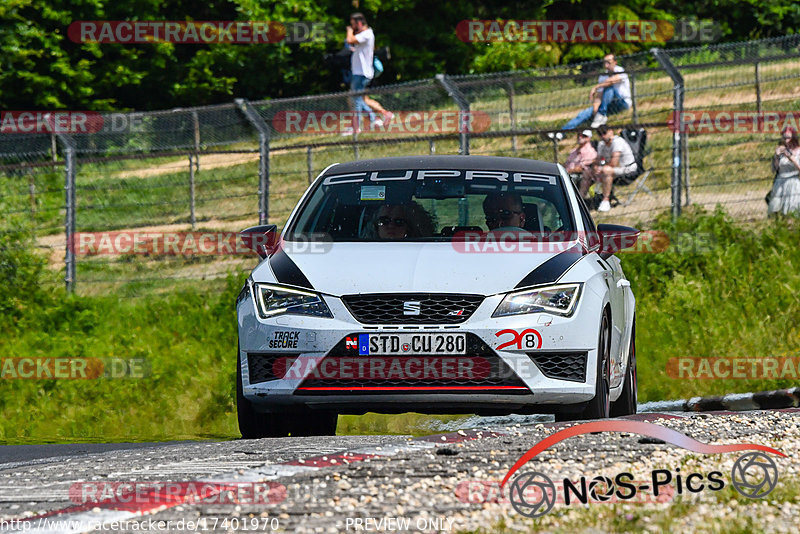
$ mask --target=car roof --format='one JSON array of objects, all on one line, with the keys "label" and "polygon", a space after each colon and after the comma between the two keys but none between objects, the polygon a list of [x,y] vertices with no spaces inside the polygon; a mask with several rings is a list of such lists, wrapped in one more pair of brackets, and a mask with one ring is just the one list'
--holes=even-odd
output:
[{"label": "car roof", "polygon": [[403,169],[410,170],[441,168],[457,170],[497,170],[523,172],[532,172],[555,175],[560,175],[556,163],[520,158],[489,156],[438,155],[421,155],[416,156],[391,157],[361,160],[337,164],[329,168],[326,174]]}]

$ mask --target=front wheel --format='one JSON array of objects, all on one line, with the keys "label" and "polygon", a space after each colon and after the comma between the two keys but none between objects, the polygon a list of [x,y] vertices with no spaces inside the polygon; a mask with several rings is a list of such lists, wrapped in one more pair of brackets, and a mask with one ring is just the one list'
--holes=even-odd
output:
[{"label": "front wheel", "polygon": [[237,369],[236,367],[237,381],[236,386],[237,414],[239,429],[243,439],[256,439],[270,437],[280,437],[288,435],[288,428],[277,414],[265,413],[258,412],[253,408],[252,403],[245,398],[243,392],[243,385],[241,373],[241,355],[237,345]]},{"label": "front wheel", "polygon": [[631,334],[631,338],[629,352],[629,362],[625,373],[623,390],[618,400],[613,403],[611,414],[614,417],[637,414],[638,393],[637,376],[635,352],[635,317],[634,319]]},{"label": "front wheel", "polygon": [[310,411],[297,414],[292,414],[292,421],[289,425],[290,432],[292,436],[324,436],[335,435],[338,421],[338,414],[334,412],[324,411]]},{"label": "front wheel", "polygon": [[586,420],[602,419],[610,417],[610,344],[611,340],[610,323],[610,318],[608,313],[604,312],[602,320],[598,342],[598,354],[596,370],[596,384],[595,397],[592,399],[577,419]]}]

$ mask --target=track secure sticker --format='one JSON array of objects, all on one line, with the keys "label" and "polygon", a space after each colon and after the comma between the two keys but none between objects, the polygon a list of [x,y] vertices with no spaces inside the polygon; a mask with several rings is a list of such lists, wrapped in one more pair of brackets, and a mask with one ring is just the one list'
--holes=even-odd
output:
[{"label": "track secure sticker", "polygon": [[277,331],[273,333],[273,339],[269,340],[268,347],[274,349],[298,349],[299,331]]}]

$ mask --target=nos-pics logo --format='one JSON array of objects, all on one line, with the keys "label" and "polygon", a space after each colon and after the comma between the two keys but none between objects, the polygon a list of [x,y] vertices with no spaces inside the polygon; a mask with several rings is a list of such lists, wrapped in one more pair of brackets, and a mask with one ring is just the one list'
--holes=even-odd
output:
[{"label": "nos-pics logo", "polygon": [[[576,481],[565,478],[557,484],[546,474],[536,471],[526,471],[516,476],[509,486],[509,500],[516,511],[525,516],[535,518],[547,514],[558,500],[568,506],[572,503],[604,502],[615,498],[621,501],[632,499],[640,492],[652,492],[656,497],[668,487],[677,494],[722,490],[726,483],[723,473],[719,471],[683,473],[666,469],[653,469],[650,480],[634,480],[633,474],[624,472],[613,475],[602,475],[589,479],[582,477]],[[778,472],[776,463],[767,453],[785,457],[782,452],[766,446],[755,444],[712,445],[699,442],[677,431],[655,424],[633,421],[599,421],[576,425],[555,433],[536,444],[513,465],[501,483],[501,488],[526,463],[551,446],[570,437],[597,432],[624,432],[652,437],[700,454],[716,454],[743,451],[748,451],[736,460],[730,474],[730,484],[744,497],[755,499],[767,496],[777,486]]]}]

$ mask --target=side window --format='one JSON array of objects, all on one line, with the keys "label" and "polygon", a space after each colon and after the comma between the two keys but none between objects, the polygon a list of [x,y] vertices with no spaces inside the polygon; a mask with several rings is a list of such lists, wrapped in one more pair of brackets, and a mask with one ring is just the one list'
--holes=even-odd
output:
[{"label": "side window", "polygon": [[564,224],[561,216],[556,205],[547,200],[539,198],[527,198],[523,200],[527,203],[537,204],[537,205],[543,228],[547,231],[553,231],[559,228]]},{"label": "side window", "polygon": [[584,229],[587,234],[587,244],[590,249],[600,244],[599,237],[597,234],[596,227],[582,198],[574,183],[570,180],[578,202],[579,209],[583,223]]}]

